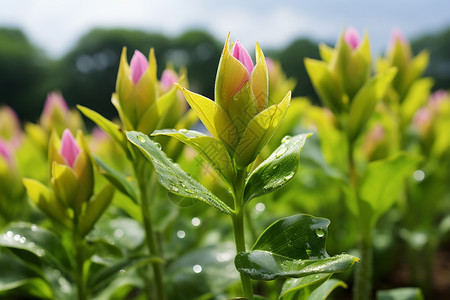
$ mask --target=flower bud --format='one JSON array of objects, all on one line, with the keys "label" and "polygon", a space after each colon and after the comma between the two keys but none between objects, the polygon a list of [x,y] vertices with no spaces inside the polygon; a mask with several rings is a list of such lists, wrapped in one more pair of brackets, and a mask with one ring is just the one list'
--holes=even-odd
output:
[{"label": "flower bud", "polygon": [[169,69],[165,69],[162,73],[161,76],[160,85],[162,93],[167,93],[179,79],[178,76],[173,70]]},{"label": "flower bud", "polygon": [[351,27],[350,27],[345,31],[344,38],[345,41],[353,50],[357,48],[360,43],[360,37],[358,32],[355,28]]},{"label": "flower bud", "polygon": [[147,59],[140,51],[136,50],[135,50],[134,54],[130,62],[130,75],[133,82],[136,85],[140,79],[147,69],[149,64]]},{"label": "flower bud", "polygon": [[268,95],[269,95],[268,74],[265,58],[258,44],[256,46],[256,62],[254,66],[250,56],[238,40],[230,50],[229,37],[227,37],[220,60],[216,77],[215,94],[215,102],[181,87],[190,105],[213,136],[223,142],[239,168],[244,168],[252,162],[265,144],[269,141],[285,114],[290,101],[290,93],[289,91],[282,101],[275,101],[276,104],[269,106]]}]

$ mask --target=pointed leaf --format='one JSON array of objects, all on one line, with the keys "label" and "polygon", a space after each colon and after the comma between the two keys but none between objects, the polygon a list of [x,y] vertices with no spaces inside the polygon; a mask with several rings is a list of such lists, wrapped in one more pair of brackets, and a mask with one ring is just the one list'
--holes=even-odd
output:
[{"label": "pointed leaf", "polygon": [[365,84],[356,94],[352,101],[349,114],[349,132],[351,140],[355,140],[359,134],[363,131],[375,108],[377,102],[383,98],[387,89],[394,78],[397,72],[396,68],[390,68],[385,72],[377,75],[365,83]]},{"label": "pointed leaf", "polygon": [[270,139],[278,128],[286,113],[291,100],[291,92],[288,92],[284,99],[278,104],[271,106],[254,117],[248,124],[243,136],[236,149],[235,154],[235,161],[238,166],[242,168],[246,167],[257,158],[256,157],[264,146]]},{"label": "pointed leaf", "polygon": [[69,207],[73,208],[75,207],[74,203],[79,189],[78,179],[73,169],[65,165],[63,165],[53,162],[52,167],[52,177],[51,182],[53,190],[57,199]]},{"label": "pointed leaf", "polygon": [[342,90],[338,83],[333,76],[330,71],[326,62],[312,59],[306,58],[304,62],[308,74],[310,78],[315,90],[318,94],[322,102],[334,112],[338,114],[345,110],[345,104],[342,100]]},{"label": "pointed leaf", "polygon": [[264,161],[250,174],[246,182],[244,197],[244,203],[246,203],[252,199],[269,193],[287,184],[294,176],[297,171],[300,160],[300,152],[304,146],[306,139],[312,134],[302,134],[292,137],[285,137],[284,142]]},{"label": "pointed leaf", "polygon": [[110,204],[114,194],[115,189],[112,184],[106,184],[102,189],[102,190],[92,197],[92,199],[88,202],[84,212],[81,216],[81,219],[79,231],[80,236],[83,237],[90,231],[100,217]]},{"label": "pointed leaf", "polygon": [[27,190],[28,195],[35,204],[45,213],[49,216],[55,219],[65,225],[69,228],[71,227],[71,222],[68,215],[66,210],[60,202],[56,200],[54,195],[52,191],[47,187],[38,181],[33,179],[24,178],[23,182]]},{"label": "pointed leaf", "polygon": [[400,107],[401,121],[404,128],[410,124],[412,119],[414,115],[426,102],[429,98],[430,93],[431,89],[434,84],[433,79],[429,78],[422,78],[417,80],[409,87],[408,92],[402,102]]},{"label": "pointed leaf", "polygon": [[136,192],[137,188],[125,175],[120,172],[114,169],[103,161],[98,157],[94,157],[96,164],[101,168],[100,173],[107,178],[107,180],[111,183],[121,192],[137,203],[137,196]]},{"label": "pointed leaf", "polygon": [[171,136],[176,138],[187,145],[195,149],[214,169],[222,178],[226,182],[230,185],[234,182],[234,168],[230,157],[224,145],[218,140],[212,137],[206,136],[205,134],[191,130],[184,130],[166,129],[164,130],[158,130],[153,132],[152,136],[162,135]]},{"label": "pointed leaf", "polygon": [[102,116],[98,113],[86,107],[77,104],[77,107],[84,115],[90,119],[95,123],[109,135],[115,140],[126,150],[126,140],[124,135],[119,125],[112,122]]},{"label": "pointed leaf", "polygon": [[191,177],[182,169],[171,161],[169,159],[161,149],[147,136],[138,132],[127,132],[127,137],[153,164],[158,175],[159,182],[170,192],[184,197],[197,199],[206,202],[220,211],[227,214],[232,214],[231,208],[229,207],[210,191]]},{"label": "pointed leaf", "polygon": [[168,112],[169,109],[173,104],[176,99],[176,92],[178,91],[176,87],[172,87],[170,91],[166,93],[156,100],[154,104],[147,109],[140,119],[138,125],[137,130],[147,134],[149,134],[158,128],[158,124],[162,122],[164,117]]},{"label": "pointed leaf", "polygon": [[192,92],[176,84],[178,88],[182,90],[190,106],[196,113],[201,121],[211,134],[214,137],[224,142],[229,148],[233,148],[237,140],[237,131],[230,118],[226,112],[217,104],[209,99],[198,94]]}]

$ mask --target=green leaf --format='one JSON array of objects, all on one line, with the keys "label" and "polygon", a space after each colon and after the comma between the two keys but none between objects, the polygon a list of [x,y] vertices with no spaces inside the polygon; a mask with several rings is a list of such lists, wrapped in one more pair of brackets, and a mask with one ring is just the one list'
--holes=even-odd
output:
[{"label": "green leaf", "polygon": [[235,150],[235,161],[238,166],[243,168],[246,167],[255,160],[260,151],[271,138],[280,125],[286,113],[290,103],[291,96],[291,92],[289,91],[281,102],[273,105],[262,111],[253,118],[248,124],[240,141]]},{"label": "green leaf", "polygon": [[172,193],[189,198],[194,198],[205,202],[214,207],[221,212],[228,214],[232,214],[233,210],[229,207],[210,191],[191,177],[177,165],[173,163],[157,145],[147,136],[138,132],[127,132],[127,137],[153,164],[158,175],[158,179],[162,186]]},{"label": "green leaf", "polygon": [[2,252],[0,255],[0,265],[2,269],[0,273],[0,296],[5,295],[11,295],[17,293],[23,297],[27,295],[42,298],[52,298],[52,291],[48,283],[35,271],[10,253]]},{"label": "green leaf", "polygon": [[264,161],[251,173],[246,181],[244,196],[244,203],[248,203],[252,199],[269,193],[287,184],[294,176],[298,169],[300,158],[300,152],[304,146],[306,139],[312,134],[302,134],[292,137],[286,136],[283,140],[282,144]]},{"label": "green leaf", "polygon": [[338,114],[345,110],[345,104],[342,100],[342,96],[343,92],[337,81],[333,76],[330,71],[326,62],[307,58],[304,61],[307,72],[316,91],[320,97],[321,101],[334,112]]},{"label": "green leaf", "polygon": [[360,89],[352,100],[349,115],[349,133],[351,140],[355,140],[359,134],[363,131],[366,124],[370,118],[375,108],[377,102],[383,98],[390,84],[394,78],[397,72],[396,68],[389,68],[386,72],[378,74],[365,83],[363,87]]},{"label": "green leaf", "polygon": [[33,179],[24,178],[23,182],[27,190],[28,195],[31,199],[44,213],[65,225],[66,227],[70,228],[72,224],[70,220],[66,210],[62,204],[55,197],[53,193],[49,188],[38,181]]},{"label": "green leaf", "polygon": [[327,228],[329,224],[329,220],[321,218],[317,218],[307,215],[299,214],[276,221],[265,230],[258,239],[250,252],[242,252],[237,255],[235,259],[235,265],[239,272],[253,279],[260,280],[272,280],[277,278],[288,277],[297,278],[313,274],[343,272],[350,268],[358,259],[353,256],[345,254],[332,257],[328,255],[325,248],[327,232]]},{"label": "green leaf", "polygon": [[408,126],[413,118],[418,109],[424,105],[429,98],[430,93],[431,89],[434,84],[433,79],[429,78],[422,78],[413,82],[409,88],[407,93],[400,106],[401,122],[403,127]]},{"label": "green leaf", "polygon": [[296,298],[303,299],[307,299],[307,297],[311,292],[315,288],[324,282],[331,277],[331,274],[315,274],[313,275],[306,276],[299,278],[295,278],[287,279],[283,285],[280,295],[280,299],[285,300],[298,299]]},{"label": "green leaf", "polygon": [[238,254],[235,259],[235,264],[239,272],[255,280],[261,280],[268,281],[280,278],[296,278],[313,274],[324,273],[334,273],[343,272],[351,268],[357,260],[354,256],[346,254],[338,255],[322,259],[315,259],[311,260],[303,259],[292,259],[279,255],[265,251],[256,250],[249,252],[243,252]]},{"label": "green leaf", "polygon": [[98,157],[94,157],[96,164],[101,168],[100,173],[121,192],[137,203],[137,196],[136,192],[137,188],[132,181],[127,178],[124,174],[114,169],[103,161]]},{"label": "green leaf", "polygon": [[3,229],[2,233],[0,236],[0,246],[12,249],[20,249],[34,254],[50,266],[54,267],[59,270],[65,272],[66,274],[70,274],[70,268],[71,264],[67,254],[59,238],[49,231],[34,224],[20,222],[22,223],[13,223]]},{"label": "green leaf", "polygon": [[114,194],[115,189],[112,184],[106,184],[102,189],[89,200],[86,207],[84,212],[81,216],[81,219],[79,231],[80,235],[83,237],[90,231],[100,217],[110,204]]},{"label": "green leaf", "polygon": [[424,297],[420,289],[421,288],[408,287],[404,287],[406,288],[399,288],[388,290],[381,290],[377,291],[377,300],[424,300]]},{"label": "green leaf", "polygon": [[119,271],[123,270],[127,270],[134,267],[138,265],[143,266],[152,263],[163,263],[163,260],[161,258],[152,256],[145,255],[143,256],[132,256],[116,262],[114,262],[109,265],[105,266],[94,273],[90,272],[90,276],[88,279],[88,286],[97,291],[101,286],[105,286],[112,280],[116,277],[120,275]]},{"label": "green leaf", "polygon": [[412,173],[414,167],[420,160],[418,157],[409,155],[405,153],[399,153],[382,160],[373,161],[368,165],[367,170],[362,181],[360,191],[360,196],[362,200],[368,203],[374,212],[371,221],[371,226],[374,226],[377,219],[389,209],[395,202],[399,198],[399,194],[402,189],[405,177]]},{"label": "green leaf", "polygon": [[[347,285],[343,281],[335,279],[327,279],[332,275],[328,274],[320,274],[316,275],[311,275],[304,277],[296,279],[288,279],[283,286],[280,300],[323,300],[327,299],[329,295],[332,291],[338,287],[342,287],[347,288]],[[285,292],[285,288],[291,288]]]},{"label": "green leaf", "polygon": [[126,153],[128,153],[127,144],[125,137],[122,130],[120,126],[108,120],[98,113],[86,107],[77,104],[77,107],[84,115],[90,119],[95,123],[102,129],[122,146]]},{"label": "green leaf", "polygon": [[205,134],[191,130],[184,130],[167,129],[163,130],[157,130],[151,134],[153,136],[162,135],[171,136],[176,138],[187,145],[195,149],[222,178],[226,182],[230,185],[234,182],[235,173],[234,172],[234,168],[230,157],[224,145],[218,140],[212,137],[206,136]]}]

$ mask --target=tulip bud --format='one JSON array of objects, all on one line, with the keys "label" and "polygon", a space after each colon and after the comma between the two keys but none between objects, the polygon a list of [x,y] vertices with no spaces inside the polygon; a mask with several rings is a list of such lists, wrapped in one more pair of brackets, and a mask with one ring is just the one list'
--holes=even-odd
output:
[{"label": "tulip bud", "polygon": [[140,51],[136,50],[135,50],[134,54],[130,62],[130,75],[133,82],[136,85],[140,79],[147,69],[149,64],[147,59]]},{"label": "tulip bud", "polygon": [[14,147],[18,147],[21,141],[22,135],[21,125],[18,117],[14,110],[7,106],[3,106],[5,107],[0,107],[0,137],[6,140],[11,142]]},{"label": "tulip bud", "polygon": [[290,93],[289,91],[282,101],[275,101],[276,104],[269,106],[268,96],[269,92],[268,81],[268,73],[265,58],[258,44],[256,46],[256,62],[254,66],[250,56],[238,40],[230,49],[228,36],[220,60],[216,78],[215,93],[215,102],[180,87],[183,91],[190,105],[213,136],[224,143],[239,168],[244,168],[252,162],[265,144],[269,141],[285,114],[290,101]]},{"label": "tulip bud", "polygon": [[360,37],[358,32],[355,28],[351,27],[350,27],[345,31],[344,38],[345,41],[353,50],[357,48],[360,43]]},{"label": "tulip bud", "polygon": [[0,139],[0,159],[2,159],[8,163],[9,165],[12,161],[12,152],[10,147],[7,142]]},{"label": "tulip bud", "polygon": [[161,77],[160,84],[161,90],[163,94],[168,92],[178,80],[178,76],[173,70],[169,69],[166,69],[162,72]]}]

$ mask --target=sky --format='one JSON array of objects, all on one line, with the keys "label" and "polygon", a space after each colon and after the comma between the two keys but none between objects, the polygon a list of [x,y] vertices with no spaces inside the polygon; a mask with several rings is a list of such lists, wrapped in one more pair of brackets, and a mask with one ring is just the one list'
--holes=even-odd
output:
[{"label": "sky", "polygon": [[28,0],[0,0],[0,27],[14,27],[22,29],[31,41],[44,50],[49,56],[57,58],[62,56],[76,44],[78,38],[93,28],[120,28],[139,29],[175,36],[189,29],[203,29],[211,33],[219,40],[224,40],[230,31],[232,40],[238,39],[248,48],[252,48],[257,41],[264,48],[274,49],[287,46],[294,39],[303,37],[310,38],[318,42],[334,42],[345,27],[352,26],[361,32],[368,31],[373,53],[381,53],[386,48],[392,28],[400,28],[409,40],[422,34],[438,32],[450,26],[450,0],[351,0],[345,1],[335,0],[305,1],[299,0],[251,1],[237,0],[218,1],[208,0]]}]

